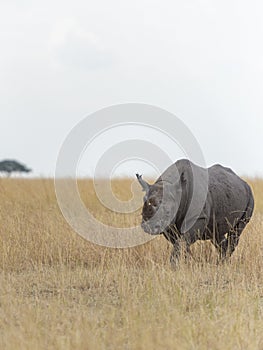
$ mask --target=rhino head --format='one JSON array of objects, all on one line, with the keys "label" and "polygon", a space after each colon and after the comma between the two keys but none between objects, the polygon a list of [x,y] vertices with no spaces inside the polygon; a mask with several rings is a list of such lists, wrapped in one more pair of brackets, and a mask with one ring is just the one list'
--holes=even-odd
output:
[{"label": "rhino head", "polygon": [[179,207],[181,196],[181,191],[179,187],[172,183],[164,181],[158,181],[152,185],[148,184],[145,180],[142,179],[142,175],[136,174],[136,176],[141,186],[143,191],[145,192],[144,201],[142,212],[142,221],[141,226],[144,231],[152,235],[157,235],[163,233],[172,224],[174,220]]}]

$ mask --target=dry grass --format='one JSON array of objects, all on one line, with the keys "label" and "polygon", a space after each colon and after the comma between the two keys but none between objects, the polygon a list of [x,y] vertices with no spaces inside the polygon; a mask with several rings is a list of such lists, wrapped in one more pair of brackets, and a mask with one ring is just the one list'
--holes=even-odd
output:
[{"label": "dry grass", "polygon": [[[177,271],[171,270],[169,262],[170,246],[162,236],[142,246],[123,250],[105,248],[93,245],[75,234],[64,220],[57,206],[52,180],[0,179],[1,206],[0,213],[0,349],[180,349],[263,349],[263,276],[262,272],[263,224],[263,179],[250,179],[256,198],[256,209],[253,219],[242,236],[240,244],[228,263],[216,265],[216,254],[209,243],[197,243],[193,248],[193,257],[187,264],[182,261]],[[80,185],[84,202],[87,190],[94,206],[91,209],[107,222],[118,222],[119,216],[112,218],[107,210],[99,208],[91,184],[83,181]],[[119,197],[127,195],[130,182],[126,180],[115,184]],[[136,223],[139,219],[136,213],[123,219],[123,223]]]}]

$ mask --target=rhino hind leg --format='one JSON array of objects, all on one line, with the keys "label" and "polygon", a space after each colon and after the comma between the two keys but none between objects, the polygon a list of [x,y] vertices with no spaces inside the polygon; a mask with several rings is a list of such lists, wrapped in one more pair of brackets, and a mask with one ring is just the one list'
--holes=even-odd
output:
[{"label": "rhino hind leg", "polygon": [[221,242],[217,242],[216,245],[220,255],[220,258],[223,260],[228,257],[230,257],[233,253],[239,242],[239,241],[241,234],[249,221],[250,217],[246,216],[245,217],[240,219],[236,225],[232,228],[231,227],[228,233],[227,232],[227,237],[224,238]]},{"label": "rhino hind leg", "polygon": [[220,259],[224,260],[225,259],[231,256],[237,246],[239,242],[240,234],[241,236],[242,231],[239,231],[235,232],[231,232],[227,234],[227,238],[225,238],[219,243],[216,246],[218,250],[220,255]]},{"label": "rhino hind leg", "polygon": [[224,232],[221,236],[220,234],[219,237],[223,237],[224,238],[220,241],[217,239],[213,242],[216,247],[219,251],[220,257],[223,261],[226,258],[231,256],[237,246],[238,245],[241,234],[249,221],[253,213],[254,205],[254,200],[252,195],[251,194],[246,210],[241,218],[232,227],[230,226],[227,234],[225,238]]}]

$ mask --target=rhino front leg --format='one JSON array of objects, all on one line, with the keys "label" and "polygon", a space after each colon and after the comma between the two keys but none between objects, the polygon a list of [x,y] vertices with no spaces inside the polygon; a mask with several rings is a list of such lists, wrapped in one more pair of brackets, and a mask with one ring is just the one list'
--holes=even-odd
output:
[{"label": "rhino front leg", "polygon": [[173,249],[170,258],[170,262],[172,266],[172,267],[176,267],[178,264],[181,258],[182,258],[185,260],[187,260],[189,256],[190,252],[190,244],[187,240],[183,239],[177,239],[177,240],[173,242]]},{"label": "rhino front leg", "polygon": [[176,240],[173,245],[172,253],[171,254],[170,258],[170,262],[172,266],[172,267],[176,267],[178,264],[178,263],[180,256],[180,249],[181,251],[180,243]]},{"label": "rhino front leg", "polygon": [[199,218],[196,222],[194,226],[188,231],[182,234],[180,238],[179,238],[174,242],[173,243],[173,250],[170,259],[172,265],[176,265],[180,259],[182,254],[184,259],[188,259],[191,254],[190,248],[191,244],[195,243],[197,240],[201,238],[204,231],[205,230],[206,220],[205,218]]}]

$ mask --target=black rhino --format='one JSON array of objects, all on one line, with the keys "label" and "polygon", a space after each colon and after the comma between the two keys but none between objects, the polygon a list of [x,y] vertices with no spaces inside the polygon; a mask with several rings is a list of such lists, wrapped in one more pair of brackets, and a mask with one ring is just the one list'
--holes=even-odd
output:
[{"label": "black rhino", "polygon": [[206,169],[196,165],[187,159],[181,159],[169,167],[157,180],[153,185],[149,185],[140,175],[136,174],[137,178],[145,192],[141,225],[144,231],[152,235],[163,234],[174,246],[170,261],[176,263],[180,255],[181,243],[185,244],[187,253],[191,244],[198,240],[210,240],[218,250],[222,259],[232,254],[237,246],[241,234],[252,215],[254,207],[254,200],[250,186],[230,169],[217,164]]}]

